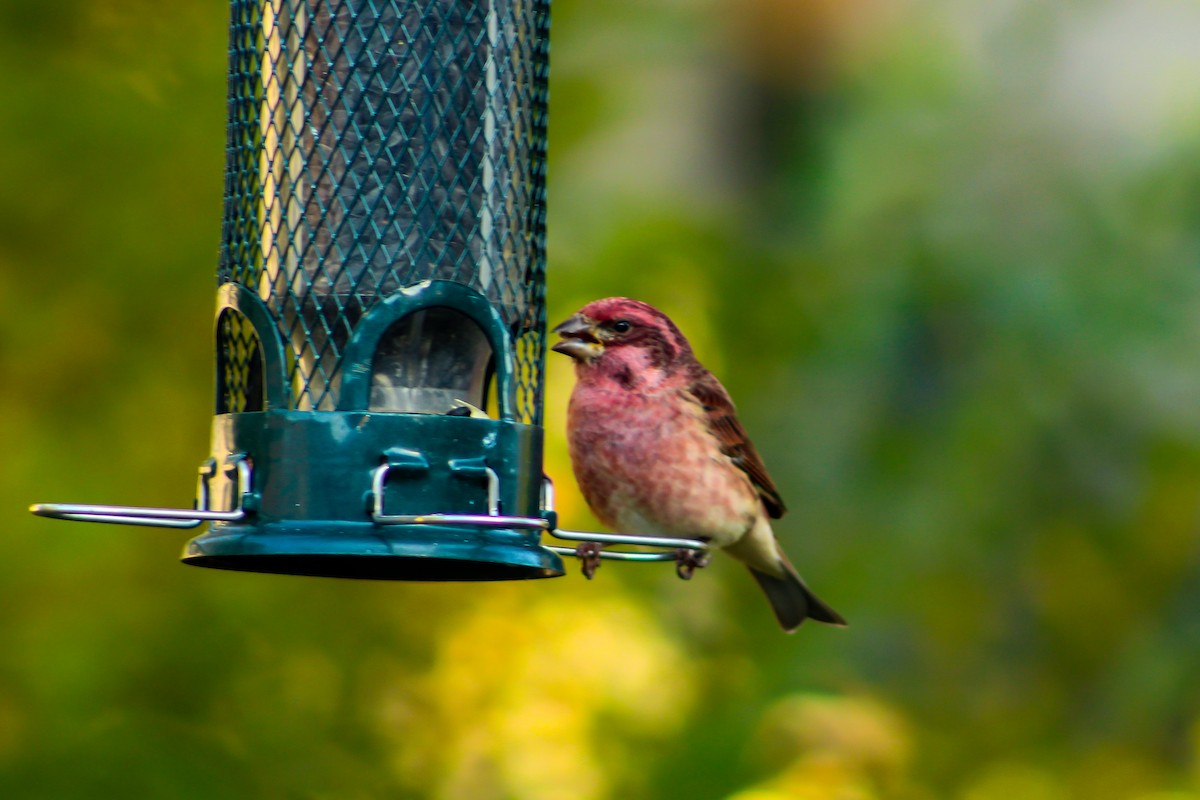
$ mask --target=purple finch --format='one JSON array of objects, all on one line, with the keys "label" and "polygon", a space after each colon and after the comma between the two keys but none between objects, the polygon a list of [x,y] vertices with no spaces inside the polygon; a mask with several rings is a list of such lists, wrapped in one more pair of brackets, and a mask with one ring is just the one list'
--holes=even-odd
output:
[{"label": "purple finch", "polygon": [[770,519],[782,517],[785,507],[757,452],[739,421],[727,390],[697,361],[686,338],[668,317],[648,304],[625,298],[610,298],[592,302],[553,330],[563,338],[551,348],[574,359],[577,380],[570,400],[567,425],[570,453],[577,481],[587,503],[602,524],[627,533],[702,539],[746,564],[768,599],[781,626],[791,633],[807,618],[843,626],[843,618],[811,592],[788,561],[773,534]]}]

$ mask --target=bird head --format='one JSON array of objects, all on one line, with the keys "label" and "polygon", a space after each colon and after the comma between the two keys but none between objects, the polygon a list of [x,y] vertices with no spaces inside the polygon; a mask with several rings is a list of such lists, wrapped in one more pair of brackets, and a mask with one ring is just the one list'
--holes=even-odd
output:
[{"label": "bird head", "polygon": [[663,377],[695,361],[689,343],[669,317],[646,303],[626,298],[617,297],[594,301],[552,330],[563,338],[550,349],[575,359],[580,374],[610,375],[627,387],[648,378]]}]

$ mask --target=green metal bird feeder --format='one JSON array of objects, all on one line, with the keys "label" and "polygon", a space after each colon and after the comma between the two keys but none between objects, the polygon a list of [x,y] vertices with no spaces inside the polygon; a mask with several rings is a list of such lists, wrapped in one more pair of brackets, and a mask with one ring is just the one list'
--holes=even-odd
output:
[{"label": "green metal bird feeder", "polygon": [[[56,504],[34,506],[35,513],[66,519],[184,528],[210,523],[210,530],[187,543],[182,560],[198,566],[277,573],[377,579],[484,580],[548,577],[563,574],[560,554],[575,551],[541,544],[543,531],[565,539],[703,548],[701,541],[644,539],[556,530],[552,486],[543,478],[541,421],[545,343],[544,167],[545,163],[549,0],[232,0],[226,186],[216,314],[216,403],[211,456],[201,467],[195,510]],[[604,553],[605,557],[666,561],[668,553]]]}]

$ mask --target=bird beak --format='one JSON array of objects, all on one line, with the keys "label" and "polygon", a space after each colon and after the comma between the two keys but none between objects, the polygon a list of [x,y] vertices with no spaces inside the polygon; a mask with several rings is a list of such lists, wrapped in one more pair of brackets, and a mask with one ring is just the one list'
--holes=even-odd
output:
[{"label": "bird beak", "polygon": [[554,328],[553,332],[563,337],[561,341],[553,345],[551,349],[556,352],[562,353],[578,361],[589,362],[598,358],[604,353],[604,347],[596,335],[594,321],[580,314],[576,314]]}]

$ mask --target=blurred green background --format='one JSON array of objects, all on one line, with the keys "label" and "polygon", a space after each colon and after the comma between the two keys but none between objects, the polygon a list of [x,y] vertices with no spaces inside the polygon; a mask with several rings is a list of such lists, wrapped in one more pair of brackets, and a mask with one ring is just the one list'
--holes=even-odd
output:
[{"label": "blurred green background", "polygon": [[[1200,6],[1187,0],[554,0],[549,235],[551,322],[604,294],[632,295],[668,310],[727,385],[793,511],[776,529],[810,583],[852,622],[846,631],[812,626],[784,637],[744,572],[723,561],[683,584],[666,567],[605,565],[596,579],[462,586],[359,583],[196,570],[179,565],[180,532],[42,521],[24,510],[34,500],[186,506],[213,412],[211,325],[223,171],[227,6],[159,0],[2,0],[0,21],[0,442],[0,796],[7,798],[432,798],[458,800],[887,798],[1187,800],[1200,797],[1200,77]],[[560,486],[567,526],[595,525],[574,492],[562,434],[570,366],[552,355],[548,391],[548,463]]]}]

